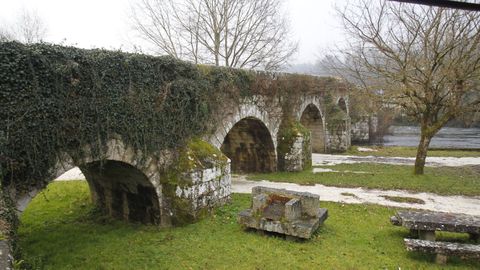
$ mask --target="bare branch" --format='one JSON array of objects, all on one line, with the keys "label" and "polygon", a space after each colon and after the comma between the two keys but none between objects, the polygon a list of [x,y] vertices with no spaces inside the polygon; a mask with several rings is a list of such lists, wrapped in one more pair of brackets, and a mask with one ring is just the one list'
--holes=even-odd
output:
[{"label": "bare branch", "polygon": [[402,108],[421,125],[421,141],[418,152],[416,165],[422,173],[428,145],[431,139],[449,120],[473,112],[480,102],[480,91],[478,85],[480,74],[480,13],[398,3],[381,0],[376,1],[358,0],[354,4],[350,3],[338,11],[349,38],[349,45],[331,65],[342,76],[385,104],[392,104]]},{"label": "bare branch", "polygon": [[297,50],[297,44],[289,41],[289,26],[285,16],[281,13],[282,7],[282,0],[141,0],[132,10],[132,23],[139,36],[146,40],[156,48],[156,52],[170,55],[197,63],[202,63],[244,68],[261,68],[269,70],[275,70],[286,64],[291,55]]}]

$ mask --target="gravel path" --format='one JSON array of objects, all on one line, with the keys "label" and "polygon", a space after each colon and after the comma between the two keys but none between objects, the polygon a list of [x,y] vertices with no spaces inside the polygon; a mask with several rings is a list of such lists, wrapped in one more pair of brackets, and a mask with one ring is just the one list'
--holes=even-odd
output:
[{"label": "gravel path", "polygon": [[[253,186],[262,186],[274,188],[280,188],[297,191],[308,192],[319,195],[321,201],[328,201],[352,204],[359,204],[366,203],[405,208],[411,208],[429,210],[433,211],[461,213],[473,215],[480,215],[480,197],[452,196],[442,196],[431,193],[413,193],[401,190],[382,190],[358,188],[343,188],[327,186],[318,184],[311,186],[300,185],[291,183],[286,183],[263,181],[254,181],[246,180],[245,176],[234,176],[232,179],[232,191],[235,193],[250,193]],[[388,200],[382,196],[395,196],[416,198],[423,200],[426,204],[406,203],[401,203]]]},{"label": "gravel path", "polygon": [[[245,176],[232,176],[232,191],[235,193],[251,193],[251,188],[255,186],[263,186],[277,188],[281,188],[305,192],[310,192],[319,195],[321,201],[328,201],[353,204],[369,203],[394,207],[413,208],[444,212],[451,212],[475,215],[480,215],[480,196],[475,197],[457,196],[442,196],[431,193],[413,193],[401,190],[382,190],[358,188],[345,188],[326,186],[318,184],[311,186],[300,185],[291,183],[284,183],[264,181],[252,181],[246,180]],[[312,154],[313,166],[324,165],[334,165],[344,163],[378,163],[402,165],[406,165],[413,164],[415,158],[391,157],[379,157],[369,156],[363,157],[338,155]],[[480,158],[428,157],[426,166],[453,166],[480,165]],[[79,168],[75,168],[55,179],[58,181],[67,181],[73,179],[81,180],[85,179]],[[382,196],[409,197],[424,200],[425,204],[411,203],[402,203],[389,200]],[[319,171],[330,170],[323,168],[313,168]]]},{"label": "gravel path", "polygon": [[[326,154],[317,154],[315,152],[312,156],[312,160],[313,166],[331,166],[339,164],[368,163],[377,163],[399,165],[414,165],[415,158],[411,157],[387,157],[365,156],[334,155]],[[455,157],[426,157],[426,166],[436,167],[443,166],[453,166],[451,167],[459,166],[476,165],[480,165],[480,157],[463,157],[459,158]]]}]

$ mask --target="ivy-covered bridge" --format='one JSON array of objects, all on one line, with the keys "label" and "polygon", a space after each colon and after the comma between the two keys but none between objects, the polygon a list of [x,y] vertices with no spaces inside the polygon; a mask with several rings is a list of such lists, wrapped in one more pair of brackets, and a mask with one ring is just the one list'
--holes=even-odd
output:
[{"label": "ivy-covered bridge", "polygon": [[230,172],[269,172],[278,170],[299,171],[311,165],[311,151],[328,152],[345,150],[350,144],[350,127],[345,84],[336,79],[301,75],[270,73],[195,65],[170,58],[103,50],[90,50],[42,44],[27,45],[11,42],[0,44],[0,158],[1,166],[0,229],[6,239],[13,239],[17,214],[25,208],[31,198],[51,181],[77,165],[86,176],[94,202],[107,214],[124,220],[158,224],[166,226],[194,221],[213,207],[228,201],[230,194]]}]

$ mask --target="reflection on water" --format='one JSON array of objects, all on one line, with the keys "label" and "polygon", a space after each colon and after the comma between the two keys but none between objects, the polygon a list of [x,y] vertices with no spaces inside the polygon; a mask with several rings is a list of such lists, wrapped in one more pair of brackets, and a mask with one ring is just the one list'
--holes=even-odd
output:
[{"label": "reflection on water", "polygon": [[[434,137],[429,147],[436,148],[473,148],[480,149],[480,128],[464,128],[444,127]],[[420,128],[411,126],[392,126],[389,130],[391,134],[383,137],[384,141],[383,145],[388,146],[418,146],[419,140]]]}]

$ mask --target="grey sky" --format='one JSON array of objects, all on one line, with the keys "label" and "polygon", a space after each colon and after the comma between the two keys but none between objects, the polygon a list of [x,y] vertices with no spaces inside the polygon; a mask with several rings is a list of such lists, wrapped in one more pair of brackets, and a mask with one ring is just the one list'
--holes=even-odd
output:
[{"label": "grey sky", "polygon": [[[48,34],[46,41],[54,43],[61,43],[85,48],[102,47],[109,49],[126,49],[130,47],[129,38],[132,34],[129,29],[128,18],[130,2],[134,0],[9,0],[0,0],[0,24],[11,23],[20,12],[23,7],[27,9],[34,9],[45,22],[48,28]],[[342,39],[334,12],[334,0],[286,0],[286,9],[290,16],[291,26],[294,38],[300,42],[299,50],[292,62],[295,63],[314,62],[318,56],[328,50]]]}]

